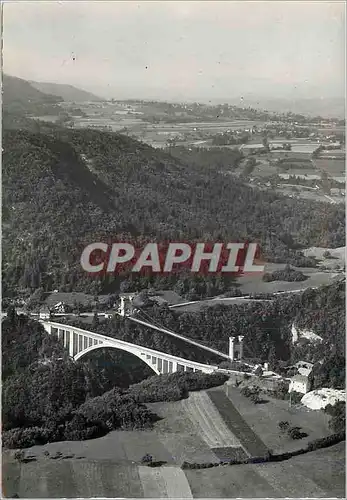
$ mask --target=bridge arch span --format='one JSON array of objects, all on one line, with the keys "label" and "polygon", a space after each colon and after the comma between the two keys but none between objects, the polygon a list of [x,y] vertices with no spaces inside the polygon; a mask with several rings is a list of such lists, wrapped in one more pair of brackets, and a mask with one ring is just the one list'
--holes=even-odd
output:
[{"label": "bridge arch span", "polygon": [[76,354],[73,358],[76,362],[77,361],[89,353],[103,348],[111,348],[125,352],[126,352],[135,356],[142,361],[147,365],[153,370],[155,374],[159,375],[161,373],[157,368],[157,366],[137,353],[130,349],[126,349],[126,348],[114,345],[110,343],[111,344],[103,344],[93,345],[87,348]]},{"label": "bridge arch span", "polygon": [[215,366],[201,363],[189,360],[143,346],[93,332],[82,329],[71,325],[58,323],[52,321],[40,320],[44,328],[49,335],[54,335],[60,340],[68,351],[71,358],[78,360],[84,355],[96,349],[106,347],[110,347],[124,351],[134,355],[143,361],[157,374],[173,373],[177,371],[200,371],[206,373],[212,373],[218,368]]}]

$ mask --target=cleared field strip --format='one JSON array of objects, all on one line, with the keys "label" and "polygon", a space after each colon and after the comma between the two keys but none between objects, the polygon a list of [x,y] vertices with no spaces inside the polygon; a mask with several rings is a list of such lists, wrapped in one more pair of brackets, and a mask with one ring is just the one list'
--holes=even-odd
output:
[{"label": "cleared field strip", "polygon": [[300,484],[300,495],[304,498],[322,498],[331,496],[328,491],[323,490],[305,474],[300,474],[300,468],[295,465],[286,463],[279,464],[267,464],[255,466],[257,473],[267,481],[276,491],[280,497],[295,497],[298,491],[298,484]]},{"label": "cleared field strip", "polygon": [[138,467],[135,465],[120,465],[107,462],[107,463],[96,462],[96,464],[101,473],[101,483],[103,486],[103,496],[116,498],[118,497],[125,498],[143,498],[143,491],[138,471]]},{"label": "cleared field strip", "polygon": [[188,479],[194,498],[277,498],[279,497],[275,489],[262,477],[248,465],[235,466],[217,467],[212,469],[194,470],[185,470]]},{"label": "cleared field strip", "polygon": [[13,497],[14,494],[18,494],[20,481],[20,464],[13,460],[9,460],[3,452],[2,458],[1,477],[1,492],[3,497],[8,498]]},{"label": "cleared field strip", "polygon": [[161,467],[161,475],[165,482],[168,495],[169,498],[193,498],[189,484],[187,479],[184,473],[180,468],[176,467]]},{"label": "cleared field strip", "polygon": [[165,482],[161,474],[160,468],[153,468],[146,466],[138,466],[139,477],[141,482],[144,495],[144,498],[168,498],[168,494]]},{"label": "cleared field strip", "polygon": [[21,465],[19,490],[12,492],[19,494],[19,498],[83,498],[98,497],[143,498],[144,494],[136,465],[121,465],[112,463],[108,461],[95,461],[57,460],[52,461],[48,459]]},{"label": "cleared field strip", "polygon": [[265,445],[249,426],[245,421],[229,399],[222,390],[210,390],[206,393],[218,410],[220,416],[223,420],[225,425],[229,428],[232,433],[238,437],[242,446],[250,456],[262,456],[267,453],[268,449]]},{"label": "cleared field strip", "polygon": [[234,434],[224,421],[216,408],[207,393],[203,391],[190,394],[188,399],[184,400],[183,404],[189,417],[196,426],[199,433],[210,448],[235,447],[240,447],[241,445],[240,441],[236,438]]},{"label": "cleared field strip", "polygon": [[149,431],[120,431],[117,437],[119,438],[119,444],[122,448],[126,459],[136,462],[140,461],[142,457],[148,453],[153,456],[155,460],[173,463],[174,461],[172,455],[161,441],[160,437]]},{"label": "cleared field strip", "polygon": [[248,456],[242,447],[224,447],[222,448],[213,448],[212,450],[219,459],[219,460],[223,461],[238,460],[236,461],[248,459],[247,458]]},{"label": "cleared field strip", "polygon": [[183,471],[177,467],[167,467],[153,468],[145,466],[139,466],[138,471],[144,494],[144,498],[193,498],[188,481]]},{"label": "cleared field strip", "polygon": [[159,436],[160,440],[165,447],[171,454],[174,462],[180,464],[184,461],[199,463],[211,462],[214,463],[219,461],[217,454],[213,452],[199,434],[196,428],[190,435],[184,432],[182,435],[176,434],[162,434]]},{"label": "cleared field strip", "polygon": [[[163,418],[155,424],[154,429],[155,436],[154,441],[158,439],[170,454],[174,463],[180,464],[184,461],[199,463],[210,462],[219,462],[218,458],[211,450],[199,433],[199,430],[189,417],[184,407],[184,400],[167,403],[155,403],[147,405],[151,410]],[[155,455],[156,460],[160,459]]]},{"label": "cleared field strip", "polygon": [[44,460],[46,461],[26,463],[28,464],[21,464],[19,491],[16,492],[20,498],[49,498],[53,497],[72,498],[78,495],[71,463],[66,461],[62,462]]}]

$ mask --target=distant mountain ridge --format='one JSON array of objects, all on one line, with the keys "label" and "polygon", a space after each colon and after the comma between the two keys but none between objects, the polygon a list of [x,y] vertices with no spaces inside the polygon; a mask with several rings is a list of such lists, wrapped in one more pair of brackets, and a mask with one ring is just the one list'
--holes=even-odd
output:
[{"label": "distant mountain ridge", "polygon": [[3,99],[3,110],[16,113],[26,113],[34,112],[39,108],[50,108],[62,101],[62,97],[59,95],[54,95],[50,93],[44,93],[35,88],[26,80],[16,77],[4,74],[3,75],[2,87]]},{"label": "distant mountain ridge", "polygon": [[43,82],[30,81],[30,85],[39,91],[45,94],[55,94],[61,96],[63,101],[70,102],[85,102],[92,101],[99,102],[104,100],[102,98],[82,89],[73,86],[68,84],[59,84],[55,83]]}]

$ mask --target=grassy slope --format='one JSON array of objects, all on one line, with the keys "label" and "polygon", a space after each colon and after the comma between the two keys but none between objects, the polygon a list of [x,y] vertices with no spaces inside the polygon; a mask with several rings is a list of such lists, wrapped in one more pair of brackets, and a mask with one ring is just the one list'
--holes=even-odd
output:
[{"label": "grassy slope", "polygon": [[242,417],[235,407],[222,390],[214,390],[208,391],[209,396],[220,414],[223,420],[231,431],[233,433],[239,438],[242,446],[251,458],[253,456],[265,456],[268,450],[267,448],[258,435],[254,433],[247,423]]},{"label": "grassy slope", "polygon": [[[153,403],[148,406],[164,418],[156,423],[152,431],[116,431],[98,439],[80,442],[61,442],[33,447],[27,450],[25,454],[35,456],[37,460],[29,463],[19,464],[13,459],[14,451],[5,452],[3,456],[3,494],[8,497],[16,493],[21,497],[33,498],[62,497],[66,498],[95,496],[99,497],[166,498],[191,498],[190,488],[194,497],[290,497],[313,496],[318,497],[343,496],[344,478],[344,443],[278,463],[219,467],[205,470],[182,470],[178,467],[185,460],[192,462],[218,462],[217,456],[199,433],[199,427],[193,423],[201,415],[194,413],[196,393],[187,400],[169,403]],[[204,398],[204,407],[207,412],[217,409],[206,395],[212,396],[223,416],[226,409],[229,415],[233,407],[233,419],[229,425],[246,449],[250,450],[253,434],[251,428],[258,433],[267,446],[277,444],[270,439],[276,421],[282,419],[273,406],[252,406],[253,413],[245,403],[242,418],[234,407],[241,411],[239,399],[233,397],[233,405],[220,389],[200,393]],[[141,457],[148,452],[157,460],[168,462],[161,469],[151,469],[140,465]],[[59,450],[65,456],[74,455],[74,458],[53,460],[43,455],[47,449],[52,457]],[[253,441],[254,454],[259,454],[260,440]],[[315,433],[310,433],[311,439],[321,434],[318,426]],[[307,412],[299,418],[310,418],[311,412]],[[218,431],[209,425],[208,429],[212,434]],[[258,424],[255,410],[260,417]]]},{"label": "grassy slope", "polygon": [[245,465],[199,470],[187,470],[186,474],[194,497],[214,498],[219,497],[265,497],[269,498],[292,497],[296,498],[307,497],[325,498],[332,497],[343,498],[345,490],[345,443],[340,443],[330,448],[317,451],[291,459],[287,461],[275,464]]},{"label": "grassy slope", "polygon": [[[288,401],[273,399],[267,396],[263,396],[267,403],[255,405],[248,399],[241,395],[238,389],[228,386],[228,395],[233,405],[241,415],[244,420],[255,433],[260,436],[265,445],[276,453],[291,451],[306,446],[309,441],[331,434],[328,424],[329,422],[329,416],[320,411],[311,411],[306,408],[295,405],[289,408]],[[302,428],[302,431],[308,433],[308,437],[298,441],[291,440],[286,434],[282,434],[279,430],[278,425],[279,421],[287,421],[293,426],[298,426]]]},{"label": "grassy slope", "polygon": [[310,497],[324,498],[331,497],[344,498],[345,478],[344,474],[345,454],[345,442],[326,449],[320,450],[276,464],[246,465],[221,467],[210,469],[184,471],[190,487],[179,468],[165,467],[161,469],[151,469],[130,464],[122,464],[107,460],[103,461],[81,460],[57,460],[41,459],[37,462],[19,465],[13,460],[5,456],[3,462],[3,493],[6,498],[16,493],[21,497],[34,498],[66,498],[95,496],[99,497],[162,498],[173,497],[190,498],[189,486],[194,498],[249,497],[261,498]]}]

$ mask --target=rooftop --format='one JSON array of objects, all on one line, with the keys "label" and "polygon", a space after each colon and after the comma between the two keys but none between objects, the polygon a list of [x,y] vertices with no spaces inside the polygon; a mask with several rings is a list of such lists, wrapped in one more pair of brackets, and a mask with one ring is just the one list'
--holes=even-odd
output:
[{"label": "rooftop", "polygon": [[297,374],[290,378],[291,381],[295,382],[299,382],[306,383],[308,381],[308,377],[304,375],[300,374]]},{"label": "rooftop", "polygon": [[[82,292],[53,292],[48,295],[45,300],[45,304],[49,307],[52,307],[58,303],[61,302],[73,307],[76,302],[85,306],[95,303],[95,297],[92,295],[86,294]],[[107,302],[110,296],[106,295],[99,295],[98,298],[99,303]]]}]

